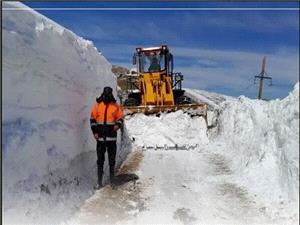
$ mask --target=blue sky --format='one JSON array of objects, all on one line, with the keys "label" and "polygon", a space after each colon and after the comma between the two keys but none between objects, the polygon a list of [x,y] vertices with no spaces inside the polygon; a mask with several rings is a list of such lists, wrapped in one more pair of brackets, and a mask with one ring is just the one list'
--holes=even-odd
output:
[{"label": "blue sky", "polygon": [[[182,72],[185,76],[184,87],[202,89],[234,96],[244,95],[251,98],[257,98],[257,84],[253,85],[254,76],[260,72],[260,66],[263,56],[267,57],[266,72],[273,77],[273,86],[268,86],[268,81],[265,82],[263,97],[268,99],[281,98],[286,96],[293,89],[293,85],[299,80],[299,11],[295,10],[199,10],[185,10],[54,10],[37,10],[37,11],[92,42],[112,64],[122,65],[131,68],[132,55],[136,47],[158,46],[163,43],[168,44],[174,56],[174,63],[175,71]],[[101,2],[67,2],[63,3],[55,2],[24,2],[29,6],[35,8],[77,7],[82,8],[110,8],[121,7],[131,8],[135,7],[154,8],[174,8],[178,7],[203,8],[249,7],[254,8],[293,8],[298,7],[297,3],[195,3],[191,2],[167,3],[156,3],[146,2],[142,3],[130,2],[109,3]]]}]

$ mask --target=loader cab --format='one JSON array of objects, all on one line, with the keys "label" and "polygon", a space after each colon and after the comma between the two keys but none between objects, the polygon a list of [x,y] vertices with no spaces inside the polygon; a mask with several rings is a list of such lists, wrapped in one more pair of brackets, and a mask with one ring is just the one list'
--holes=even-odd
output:
[{"label": "loader cab", "polygon": [[135,53],[133,57],[133,65],[137,65],[137,69],[138,73],[156,73],[158,72],[162,74],[166,74],[171,75],[173,71],[173,57],[170,53],[167,46],[163,45],[161,47],[151,48],[137,48]]}]

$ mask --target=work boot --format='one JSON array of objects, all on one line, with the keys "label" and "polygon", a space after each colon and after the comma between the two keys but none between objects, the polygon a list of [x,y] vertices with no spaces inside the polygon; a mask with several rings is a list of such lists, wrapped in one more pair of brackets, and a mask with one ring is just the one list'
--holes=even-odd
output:
[{"label": "work boot", "polygon": [[102,182],[102,174],[98,175],[98,184],[94,186],[94,189],[97,190],[101,189],[103,187]]},{"label": "work boot", "polygon": [[110,180],[111,186],[113,186],[115,182],[115,178],[114,174],[115,174],[114,170],[114,166],[111,166],[110,169]]},{"label": "work boot", "polygon": [[96,190],[98,190],[103,187],[102,182],[103,172],[103,168],[101,167],[99,168],[98,169],[98,184],[93,188]]},{"label": "work boot", "polygon": [[102,188],[103,187],[102,184],[98,184],[94,186],[94,190],[98,190]]}]

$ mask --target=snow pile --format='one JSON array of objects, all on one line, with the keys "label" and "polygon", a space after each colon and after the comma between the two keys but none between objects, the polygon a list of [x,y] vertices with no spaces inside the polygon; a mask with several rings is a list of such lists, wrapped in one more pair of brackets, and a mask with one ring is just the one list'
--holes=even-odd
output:
[{"label": "snow pile", "polygon": [[135,143],[135,145],[142,147],[156,147],[172,146],[172,147],[176,145],[181,146],[185,146],[204,145],[208,143],[208,139],[206,133],[206,127],[205,120],[201,117],[197,117],[191,118],[191,116],[185,113],[181,109],[179,111],[172,113],[161,114],[159,117],[154,115],[148,116],[141,114],[136,114],[130,117],[127,117],[125,121],[128,128],[129,136]]},{"label": "snow pile", "polygon": [[[3,28],[3,40],[2,44],[3,54],[2,80],[3,84],[2,96],[3,136],[3,212],[5,223],[30,223],[34,220],[36,224],[48,223],[55,224],[62,220],[91,194],[90,190],[96,179],[96,158],[95,147],[96,143],[91,134],[89,125],[90,109],[97,95],[101,93],[104,86],[110,86],[116,89],[116,79],[111,70],[111,66],[90,42],[83,39],[36,12],[32,10],[5,10],[6,7],[13,8],[28,8],[24,5],[16,2],[5,2],[2,20]],[[118,156],[118,165],[123,160],[127,152],[123,150]]]},{"label": "snow pile", "polygon": [[219,104],[225,101],[226,100],[233,100],[234,98],[232,97],[216,93],[204,91],[205,90],[189,89],[184,89],[185,91],[185,95],[186,95],[195,101],[199,103],[205,103],[208,105],[208,109],[210,110],[219,109]]},{"label": "snow pile", "polygon": [[297,83],[293,91],[283,100],[275,100],[268,102],[257,100],[251,100],[242,96],[235,100],[226,101],[221,104],[223,111],[219,119],[219,136],[216,140],[215,145],[224,146],[222,149],[226,149],[223,153],[227,155],[232,161],[233,165],[233,169],[242,183],[250,190],[260,196],[266,202],[281,202],[282,205],[288,201],[295,202],[299,202],[299,197],[298,193],[299,187],[299,89],[299,83]]},{"label": "snow pile", "polygon": [[[234,98],[233,97],[217,93],[204,91],[205,90],[189,89],[185,89],[185,95],[191,98],[193,102],[199,103],[203,103],[207,104],[207,110],[208,108],[207,115],[207,124],[209,128],[215,127],[216,126],[218,122],[218,118],[221,110],[220,104],[225,101],[234,100]],[[209,137],[214,134],[212,132],[208,132]]]}]

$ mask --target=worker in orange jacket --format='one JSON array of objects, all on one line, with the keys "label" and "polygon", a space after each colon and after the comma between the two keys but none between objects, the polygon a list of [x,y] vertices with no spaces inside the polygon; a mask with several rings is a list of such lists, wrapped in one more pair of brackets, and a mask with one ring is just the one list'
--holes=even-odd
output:
[{"label": "worker in orange jacket", "polygon": [[123,115],[122,110],[120,106],[116,101],[113,95],[113,90],[109,87],[105,87],[101,96],[97,98],[92,108],[90,122],[91,128],[95,138],[97,141],[97,155],[98,177],[98,185],[94,188],[99,190],[102,186],[103,168],[105,157],[105,153],[107,149],[108,154],[110,170],[110,179],[111,185],[113,185],[115,164],[116,150],[117,130],[123,126]]}]

